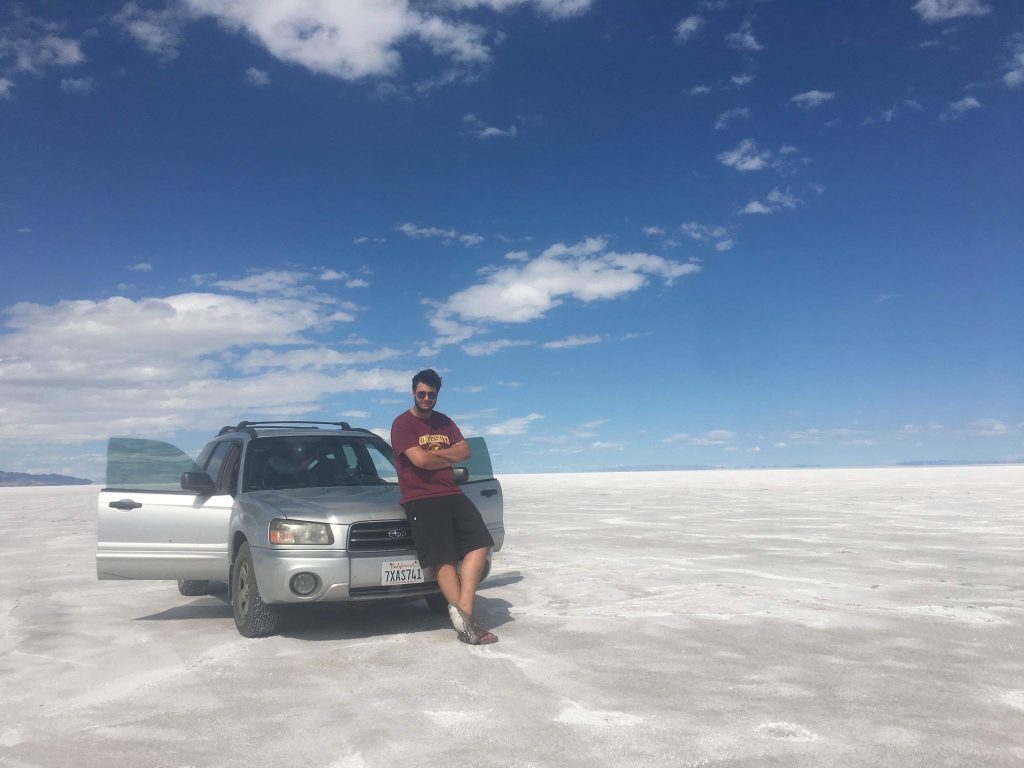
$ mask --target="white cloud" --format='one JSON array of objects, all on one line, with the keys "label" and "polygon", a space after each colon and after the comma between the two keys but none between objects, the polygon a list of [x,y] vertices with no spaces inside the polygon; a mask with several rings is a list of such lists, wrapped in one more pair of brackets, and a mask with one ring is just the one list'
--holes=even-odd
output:
[{"label": "white cloud", "polygon": [[245,79],[247,83],[256,87],[265,87],[271,85],[271,79],[268,73],[255,67],[249,67],[245,73]]},{"label": "white cloud", "polygon": [[744,139],[734,149],[720,153],[717,157],[721,163],[742,172],[761,170],[768,167],[772,159],[772,152],[768,150],[761,150],[753,139]]},{"label": "white cloud", "polygon": [[701,84],[690,89],[689,95],[693,96],[704,95],[709,94],[713,89],[709,86]]},{"label": "white cloud", "polygon": [[604,238],[589,238],[575,245],[554,244],[536,258],[489,271],[482,282],[455,293],[442,302],[433,304],[428,320],[438,334],[436,343],[442,345],[463,341],[482,331],[490,323],[524,323],[537,320],[569,298],[585,302],[618,298],[640,290],[653,276],[671,285],[677,278],[700,271],[699,265],[672,261],[653,254],[609,252]]},{"label": "white cloud", "polygon": [[14,86],[14,83],[10,80],[4,77],[0,77],[0,98],[8,99],[11,98],[11,90]]},{"label": "white cloud", "polygon": [[759,51],[763,50],[763,46],[757,41],[754,35],[752,25],[749,21],[745,21],[739,30],[728,34],[725,39],[727,45],[732,48],[736,49],[752,51]]},{"label": "white cloud", "polygon": [[879,122],[890,123],[908,110],[921,112],[923,108],[919,102],[911,99],[905,99],[900,103],[894,104],[889,108],[881,111],[879,119],[869,115],[864,119],[863,124],[867,125]]},{"label": "white cloud", "polygon": [[365,288],[370,286],[370,283],[364,279],[360,278],[353,278],[345,282],[345,286],[352,289],[359,288]]},{"label": "white cloud", "polygon": [[134,2],[127,2],[111,20],[126,32],[145,50],[165,62],[175,59],[182,41],[182,31],[188,17],[183,6],[173,3],[160,10],[143,8]]},{"label": "white cloud", "polygon": [[674,434],[664,439],[663,442],[670,443],[680,443],[692,446],[710,446],[727,445],[733,442],[736,436],[733,432],[726,430],[713,430],[699,435],[693,435],[682,433]]},{"label": "white cloud", "polygon": [[[241,32],[260,43],[278,60],[303,66],[313,72],[348,80],[394,75],[402,64],[397,47],[409,38],[424,43],[436,55],[449,58],[459,64],[480,64],[489,61],[489,50],[483,40],[486,31],[480,27],[413,10],[407,0],[351,0],[341,3],[330,0],[246,0],[183,0],[193,16],[216,18],[228,31]],[[460,4],[468,7],[470,0]]]},{"label": "white cloud", "polygon": [[221,280],[214,283],[215,287],[238,292],[260,294],[278,293],[295,289],[306,284],[309,275],[298,271],[276,270],[257,271],[244,278],[233,280]]},{"label": "white cloud", "polygon": [[434,238],[439,239],[445,244],[458,241],[467,246],[475,246],[483,242],[485,238],[475,233],[461,233],[452,228],[442,229],[435,227],[420,227],[410,222],[396,226],[396,230],[411,238],[418,239]]},{"label": "white cloud", "polygon": [[60,83],[60,87],[63,92],[71,94],[77,94],[82,95],[90,93],[94,88],[94,80],[90,77],[84,77],[82,78],[70,78],[62,79]]},{"label": "white cloud", "polygon": [[981,104],[977,99],[972,96],[967,96],[955,102],[951,102],[946,110],[940,116],[940,120],[954,120],[960,118],[966,113],[972,110],[981,108]]},{"label": "white cloud", "polygon": [[579,335],[571,335],[563,339],[544,343],[542,347],[546,349],[561,349],[570,348],[601,343],[604,339],[598,335],[591,335],[587,336]]},{"label": "white cloud", "polygon": [[680,43],[684,43],[696,36],[704,25],[705,21],[700,15],[691,15],[681,20],[677,25],[675,29],[675,40]]},{"label": "white cloud", "polygon": [[768,194],[767,199],[769,203],[779,208],[787,208],[792,209],[803,202],[791,194],[789,190],[783,191],[775,188]]},{"label": "white cloud", "polygon": [[731,81],[738,87],[743,87],[751,83],[755,78],[755,76],[751,74],[746,73],[739,75],[735,75],[731,77]]},{"label": "white cloud", "polygon": [[588,11],[592,4],[593,0],[447,0],[446,4],[455,8],[467,8],[486,7],[497,12],[503,12],[522,5],[533,5],[538,12],[551,18],[560,19],[579,15]]},{"label": "white cloud", "polygon": [[153,268],[152,264],[148,262],[141,262],[125,267],[129,270],[143,272],[151,272]]},{"label": "white cloud", "polygon": [[647,226],[642,229],[642,234],[649,236],[662,236],[666,234],[666,230],[662,227],[658,226]]},{"label": "white cloud", "polygon": [[694,222],[687,222],[679,226],[679,231],[693,240],[703,243],[714,243],[717,251],[729,251],[733,246],[733,242],[727,230],[721,226],[709,226]]},{"label": "white cloud", "polygon": [[525,340],[514,340],[500,339],[482,342],[477,342],[465,345],[462,349],[467,354],[474,357],[489,356],[508,348],[528,346],[533,343]]},{"label": "white cloud", "polygon": [[479,139],[498,138],[514,138],[517,134],[517,126],[513,124],[504,129],[488,125],[473,113],[467,113],[463,118],[463,122],[467,133],[472,136]]},{"label": "white cloud", "polygon": [[751,115],[749,108],[745,107],[738,107],[724,112],[718,115],[714,127],[717,131],[727,128],[729,123],[737,119],[750,119]]},{"label": "white cloud", "polygon": [[917,0],[913,7],[923,20],[929,23],[941,22],[957,18],[973,16],[980,16],[989,14],[991,10],[982,0]]},{"label": "white cloud", "polygon": [[798,148],[790,145],[780,146],[776,152],[769,149],[761,149],[753,139],[744,139],[733,149],[719,153],[717,157],[722,164],[742,172],[757,171],[767,169],[774,169],[784,174],[790,169],[797,165],[805,165],[811,161],[807,158],[800,156]]},{"label": "white cloud", "polygon": [[773,212],[768,206],[758,201],[754,200],[747,203],[747,205],[738,213],[745,214],[769,214]]},{"label": "white cloud", "polygon": [[804,109],[811,109],[819,106],[835,98],[835,92],[826,92],[818,90],[811,90],[793,96],[790,100],[798,106]]},{"label": "white cloud", "polygon": [[967,426],[967,431],[970,435],[982,437],[1001,437],[1010,434],[1010,429],[1003,421],[987,418],[972,421]]},{"label": "white cloud", "polygon": [[41,74],[46,68],[54,66],[73,66],[84,62],[86,58],[81,49],[80,43],[76,40],[60,37],[53,34],[45,34],[40,37],[14,39],[6,37],[0,38],[0,58],[13,58],[13,70]]},{"label": "white cloud", "polygon": [[245,373],[273,370],[298,371],[307,370],[325,370],[348,366],[372,363],[397,358],[401,353],[397,350],[385,347],[379,350],[367,351],[342,352],[326,347],[317,346],[300,349],[260,349],[249,352],[238,359],[234,366],[238,370]]},{"label": "white cloud", "polygon": [[929,433],[933,434],[942,430],[943,426],[936,422],[931,422],[923,425],[910,423],[902,425],[897,431],[897,436],[902,437],[911,437]]},{"label": "white cloud", "polygon": [[348,410],[340,413],[339,416],[346,419],[364,419],[369,418],[370,414],[369,412],[361,410]]},{"label": "white cloud", "polygon": [[532,413],[524,417],[513,418],[487,426],[484,430],[484,435],[502,436],[513,435],[520,435],[526,433],[531,422],[543,418],[543,416],[536,413]]},{"label": "white cloud", "polygon": [[788,189],[784,191],[776,188],[767,195],[766,202],[756,201],[751,201],[738,213],[745,214],[771,214],[786,209],[793,209],[804,202],[792,194]]},{"label": "white cloud", "polygon": [[[320,305],[299,299],[231,296],[206,292],[134,300],[118,297],[97,301],[66,301],[53,305],[21,303],[5,310],[7,332],[0,336],[0,399],[5,410],[0,429],[2,439],[20,441],[47,440],[70,443],[101,439],[111,434],[168,433],[181,429],[202,429],[247,415],[300,415],[314,409],[323,398],[336,393],[380,390],[405,391],[410,372],[379,369],[347,368],[321,371],[309,366],[296,371],[287,365],[296,346],[312,346],[306,335],[328,325]],[[240,352],[266,351],[277,367],[251,375],[235,365]],[[312,358],[330,354],[330,350],[317,350]]]},{"label": "white cloud", "polygon": [[825,442],[830,442],[848,445],[857,445],[862,446],[875,444],[875,440],[868,437],[865,430],[842,428],[823,430],[815,428],[804,430],[799,430],[785,434],[786,438],[791,442],[803,445],[815,445]]},{"label": "white cloud", "polygon": [[1018,36],[1015,41],[1015,49],[1011,60],[1006,67],[1006,71],[1002,78],[1005,85],[1009,87],[1019,87],[1024,85],[1024,36]]}]

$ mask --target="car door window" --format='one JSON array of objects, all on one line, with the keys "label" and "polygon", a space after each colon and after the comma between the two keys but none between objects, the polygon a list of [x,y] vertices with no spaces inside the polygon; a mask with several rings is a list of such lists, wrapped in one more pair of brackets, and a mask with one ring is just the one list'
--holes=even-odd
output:
[{"label": "car door window", "polygon": [[218,493],[223,494],[236,495],[238,488],[239,475],[241,451],[241,444],[237,442],[232,442],[232,448],[222,465],[220,477],[215,479],[217,487]]},{"label": "car door window", "polygon": [[233,441],[225,441],[216,445],[203,469],[213,480],[215,484],[218,484],[218,491],[223,492],[220,487],[219,481],[226,461],[235,448],[236,443]]},{"label": "car door window", "polygon": [[113,437],[108,440],[106,488],[110,489],[167,492],[182,492],[180,483],[181,473],[199,469],[190,456],[175,446],[165,442],[135,438]]},{"label": "car door window", "polygon": [[465,467],[469,474],[468,482],[493,479],[493,470],[489,452],[484,439],[480,437],[470,437],[466,441],[471,451],[471,458],[456,465]]}]

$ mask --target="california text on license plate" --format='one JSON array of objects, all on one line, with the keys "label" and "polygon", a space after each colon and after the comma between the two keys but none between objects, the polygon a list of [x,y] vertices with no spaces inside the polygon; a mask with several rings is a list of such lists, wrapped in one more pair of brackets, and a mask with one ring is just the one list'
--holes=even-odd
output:
[{"label": "california text on license plate", "polygon": [[382,572],[381,583],[385,586],[424,582],[423,572],[418,560],[402,560],[400,561],[386,561],[382,563]]}]

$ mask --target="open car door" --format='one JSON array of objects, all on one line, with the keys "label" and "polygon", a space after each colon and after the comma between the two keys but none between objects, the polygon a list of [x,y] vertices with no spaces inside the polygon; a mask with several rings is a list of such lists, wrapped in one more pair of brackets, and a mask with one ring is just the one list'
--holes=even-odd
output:
[{"label": "open car door", "polygon": [[473,437],[466,440],[471,452],[471,458],[455,466],[467,468],[469,478],[460,485],[462,491],[477,507],[495,543],[494,550],[499,552],[503,542],[504,534],[502,489],[499,482],[494,476],[488,449],[483,437]]},{"label": "open car door", "polygon": [[[155,579],[226,580],[228,576],[228,526],[237,486],[241,443],[222,442],[200,459],[204,466],[199,466],[186,454],[174,446],[163,442],[131,438],[110,438],[108,445],[106,486],[99,493],[98,512],[97,575],[99,579]],[[208,495],[181,489],[181,473],[196,470],[209,472],[216,486]]]}]

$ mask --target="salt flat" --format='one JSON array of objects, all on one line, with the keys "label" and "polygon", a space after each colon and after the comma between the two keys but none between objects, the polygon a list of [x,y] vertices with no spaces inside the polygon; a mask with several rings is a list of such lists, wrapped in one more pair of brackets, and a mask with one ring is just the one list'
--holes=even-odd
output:
[{"label": "salt flat", "polygon": [[237,634],[224,596],[180,597],[173,583],[95,581],[95,487],[0,489],[0,766],[312,766],[323,768],[411,765],[548,766],[1021,766],[1024,757],[1024,467],[986,467],[505,476],[507,542],[479,599],[478,615],[502,637],[497,646],[469,648],[421,602],[367,609],[337,608],[306,615],[278,637],[248,641]]}]

